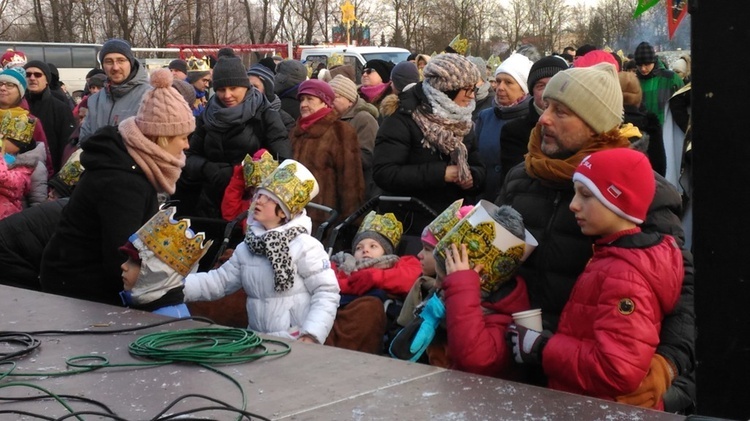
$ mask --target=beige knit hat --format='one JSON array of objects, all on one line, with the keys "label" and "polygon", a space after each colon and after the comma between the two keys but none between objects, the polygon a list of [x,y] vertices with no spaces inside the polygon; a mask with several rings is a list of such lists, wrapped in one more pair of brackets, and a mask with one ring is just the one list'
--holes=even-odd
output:
[{"label": "beige knit hat", "polygon": [[445,53],[433,56],[423,70],[424,81],[434,88],[442,92],[446,92],[455,91],[470,86],[474,86],[479,80],[481,76],[476,66],[465,57],[457,54],[449,53]]},{"label": "beige knit hat", "polygon": [[328,82],[336,94],[343,97],[347,99],[353,103],[356,103],[358,98],[357,88],[354,82],[353,82],[345,76],[341,74],[334,76],[334,78]]},{"label": "beige knit hat", "polygon": [[163,136],[167,137],[190,134],[195,130],[195,119],[191,110],[183,96],[172,86],[173,78],[170,70],[162,68],[154,71],[150,77],[150,82],[153,88],[144,94],[135,120],[136,124],[142,133],[147,136]]},{"label": "beige knit hat", "polygon": [[572,68],[555,74],[549,81],[543,94],[543,99],[553,99],[563,103],[598,133],[603,133],[611,130],[622,123],[623,113],[623,96],[616,69],[611,63],[601,63],[591,67],[581,68]]}]

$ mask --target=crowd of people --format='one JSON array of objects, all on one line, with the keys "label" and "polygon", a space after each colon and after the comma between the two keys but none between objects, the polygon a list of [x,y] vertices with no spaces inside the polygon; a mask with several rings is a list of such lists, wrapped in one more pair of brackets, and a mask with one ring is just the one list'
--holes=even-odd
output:
[{"label": "crowd of people", "polygon": [[[693,269],[684,204],[689,202],[690,104],[690,60],[688,54],[669,66],[648,42],[639,44],[629,59],[590,45],[543,56],[532,47],[519,48],[497,66],[452,50],[431,56],[415,53],[399,64],[373,58],[358,77],[355,66],[339,64],[313,69],[298,60],[267,56],[248,66],[231,48],[220,48],[216,57],[179,59],[149,74],[123,39],[110,39],[98,53],[102,69],[89,72],[85,95],[77,105],[55,92],[59,82],[51,65],[8,51],[0,71],[0,283],[177,317],[191,315],[191,303],[219,300],[241,291],[247,329],[291,340],[332,346],[525,382],[594,397],[673,412],[690,413],[695,407],[695,316],[693,308]],[[330,215],[308,206],[311,202],[337,211],[339,223],[380,195],[419,198],[437,217],[386,204],[356,220],[356,234],[326,251],[329,238],[315,236]],[[242,217],[242,238],[209,271],[197,271],[214,239],[192,229],[189,216],[229,221]],[[514,322],[513,313],[541,308],[542,326],[536,330]],[[399,254],[399,245],[406,234],[421,239],[418,255]]]}]

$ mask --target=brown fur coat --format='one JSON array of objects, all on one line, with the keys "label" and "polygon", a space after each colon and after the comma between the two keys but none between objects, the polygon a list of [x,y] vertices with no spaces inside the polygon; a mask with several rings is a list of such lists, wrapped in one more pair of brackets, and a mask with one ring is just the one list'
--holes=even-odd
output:
[{"label": "brown fur coat", "polygon": [[[316,123],[305,132],[297,125],[290,134],[294,159],[299,161],[309,169],[318,181],[320,188],[319,195],[311,201],[336,209],[339,213],[337,223],[356,211],[364,202],[365,185],[362,168],[360,147],[355,129],[349,124],[340,120],[335,110]],[[323,212],[312,210],[307,212],[313,221],[313,232],[329,216]]]}]

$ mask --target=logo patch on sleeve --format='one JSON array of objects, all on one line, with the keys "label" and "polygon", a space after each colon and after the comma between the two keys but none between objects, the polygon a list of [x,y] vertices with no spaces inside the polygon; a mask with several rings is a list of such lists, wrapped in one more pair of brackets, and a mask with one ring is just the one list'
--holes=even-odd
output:
[{"label": "logo patch on sleeve", "polygon": [[620,313],[624,315],[628,315],[632,314],[635,310],[635,304],[633,300],[629,298],[624,298],[619,301],[617,306]]}]

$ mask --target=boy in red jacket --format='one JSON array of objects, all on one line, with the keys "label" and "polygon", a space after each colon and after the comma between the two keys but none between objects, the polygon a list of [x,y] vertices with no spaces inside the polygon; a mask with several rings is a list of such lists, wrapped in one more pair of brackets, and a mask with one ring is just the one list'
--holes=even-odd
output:
[{"label": "boy in red jacket", "polygon": [[507,337],[517,363],[542,365],[550,388],[611,400],[635,391],[646,375],[658,344],[662,318],[673,310],[679,297],[683,275],[683,260],[678,246],[672,236],[642,232],[640,228],[655,195],[655,179],[647,155],[627,148],[615,148],[594,153],[583,159],[573,176],[575,195],[570,205],[583,234],[595,237],[593,256],[578,279],[562,312],[556,333],[534,331],[514,324],[508,327]]}]

